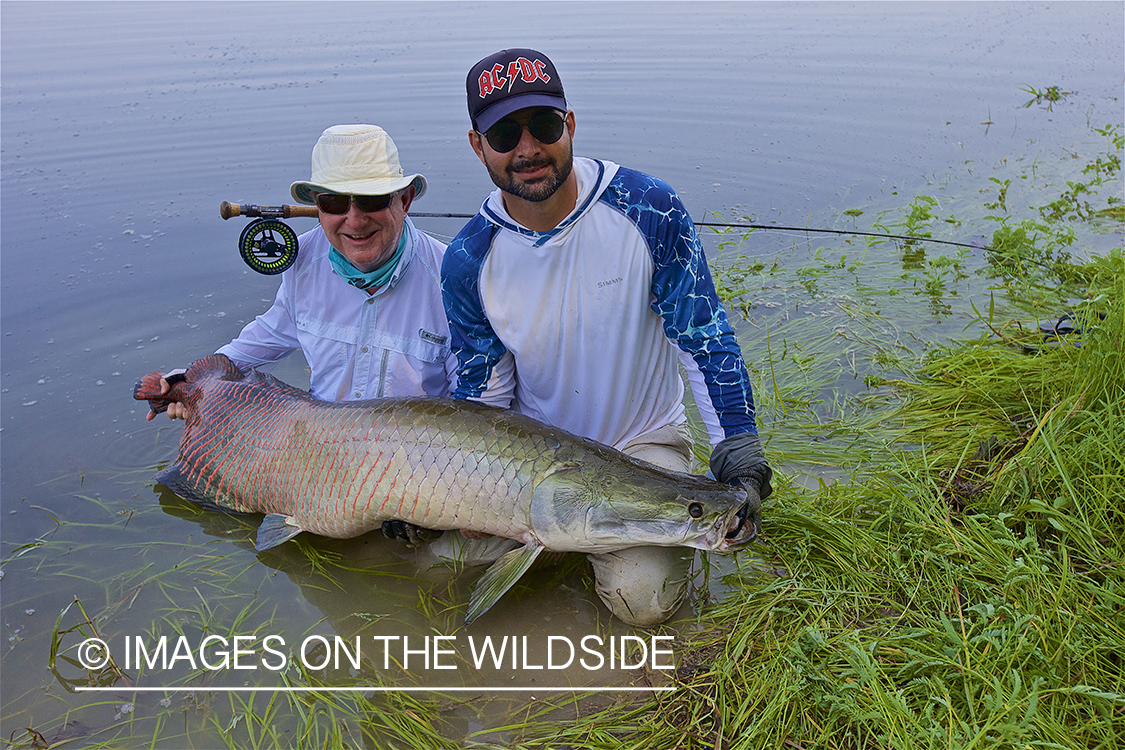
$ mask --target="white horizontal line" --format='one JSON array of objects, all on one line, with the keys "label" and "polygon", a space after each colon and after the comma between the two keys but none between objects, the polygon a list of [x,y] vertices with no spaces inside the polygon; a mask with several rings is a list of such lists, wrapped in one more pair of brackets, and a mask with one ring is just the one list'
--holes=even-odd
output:
[{"label": "white horizontal line", "polygon": [[76,692],[571,692],[576,693],[599,692],[665,692],[677,690],[674,686],[656,687],[469,687],[390,687],[368,686],[340,687],[265,687],[237,686],[177,687],[132,687],[126,686],[102,687],[77,687]]}]

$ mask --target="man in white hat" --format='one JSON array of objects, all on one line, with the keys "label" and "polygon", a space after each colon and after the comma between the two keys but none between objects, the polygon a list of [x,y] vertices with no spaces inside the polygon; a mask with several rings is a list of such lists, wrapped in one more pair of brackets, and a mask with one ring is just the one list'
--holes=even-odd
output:
[{"label": "man in white hat", "polygon": [[[294,264],[284,272],[273,306],[246,325],[237,337],[217,350],[242,368],[267,370],[300,347],[310,367],[310,392],[317,398],[333,401],[426,395],[448,396],[456,364],[450,353],[449,332],[441,297],[439,276],[445,245],[416,229],[407,214],[413,200],[424,194],[427,184],[422,174],[404,175],[395,144],[387,133],[373,124],[336,125],[324,131],[313,150],[311,180],[292,183],[291,194],[296,201],[318,207],[320,226],[299,236],[299,254]],[[185,418],[184,406],[172,403],[167,411],[171,418]]]}]

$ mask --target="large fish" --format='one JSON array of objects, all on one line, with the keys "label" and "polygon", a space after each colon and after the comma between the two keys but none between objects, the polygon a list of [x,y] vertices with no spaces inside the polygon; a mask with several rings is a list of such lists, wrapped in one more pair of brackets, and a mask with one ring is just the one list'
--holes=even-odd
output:
[{"label": "large fish", "polygon": [[395,518],[429,529],[467,529],[523,542],[487,569],[473,590],[465,622],[474,621],[509,589],[543,550],[607,552],[635,546],[684,546],[727,553],[745,546],[755,536],[758,507],[748,508],[745,491],[703,477],[668,472],[595,442],[584,439],[516,413],[470,402],[428,398],[384,399],[336,403],[320,401],[263,373],[244,374],[223,354],[195,361],[183,375],[169,376],[170,392],[160,396],[160,373],[149,373],[137,383],[133,395],[159,413],[174,401],[186,405],[188,413],[177,460],[156,478],[185,499],[226,510],[266,514],[257,534],[256,548],[264,551],[304,531],[337,538],[355,537]]}]

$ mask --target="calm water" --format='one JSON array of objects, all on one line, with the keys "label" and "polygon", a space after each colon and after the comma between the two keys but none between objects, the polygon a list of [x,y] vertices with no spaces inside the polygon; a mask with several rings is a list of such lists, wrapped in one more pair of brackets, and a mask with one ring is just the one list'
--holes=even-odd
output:
[{"label": "calm water", "polygon": [[[153,469],[174,457],[180,426],[146,421],[130,390],[140,374],[184,365],[227,341],[271,300],[277,281],[246,270],[235,249],[243,221],[218,219],[219,201],[281,204],[292,181],[308,177],[310,147],[325,126],[374,121],[393,134],[406,169],[426,174],[431,188],[416,211],[472,213],[491,186],[466,141],[464,75],[473,61],[504,46],[533,46],[553,56],[577,116],[576,151],[658,174],[673,185],[697,220],[712,211],[783,224],[838,226],[846,209],[889,210],[925,189],[966,210],[962,225],[942,230],[952,240],[980,234],[972,219],[981,175],[1014,160],[1051,160],[1091,140],[1090,125],[1122,122],[1122,3],[705,4],[79,3],[1,3],[2,16],[2,281],[2,436],[3,736],[23,727],[56,728],[68,707],[87,729],[179,711],[150,695],[122,714],[132,697],[69,693],[64,681],[82,676],[72,667],[47,670],[52,624],[76,596],[113,646],[126,636],[232,631],[240,614],[292,643],[309,634],[412,636],[454,632],[457,612],[418,612],[419,590],[450,604],[463,603],[470,582],[422,571],[375,538],[312,545],[348,566],[319,569],[296,547],[257,557],[249,544],[254,521],[198,512],[152,484]],[[590,597],[578,572],[497,605],[499,616],[469,632],[545,636],[616,633]],[[475,672],[462,667],[455,676],[387,674],[391,683],[496,684],[513,678],[511,671]],[[1074,92],[1052,111],[1024,106],[1030,87]],[[420,227],[449,239],[461,222],[422,218]],[[275,675],[260,670],[219,684],[277,684]],[[607,684],[613,675],[568,672],[562,683]],[[300,385],[304,364],[295,356],[278,374]],[[756,251],[766,255],[793,244],[768,238]],[[791,298],[782,294],[773,314],[784,315]],[[329,678],[349,685],[347,670]],[[63,627],[78,623],[73,607]]]}]

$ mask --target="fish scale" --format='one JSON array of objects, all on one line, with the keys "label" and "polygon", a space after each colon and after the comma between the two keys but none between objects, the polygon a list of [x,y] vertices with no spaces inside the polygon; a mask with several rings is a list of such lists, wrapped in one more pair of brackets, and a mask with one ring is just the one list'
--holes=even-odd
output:
[{"label": "fish scale", "polygon": [[670,472],[516,413],[471,402],[429,398],[380,399],[338,403],[320,401],[263,373],[244,373],[223,355],[214,355],[194,362],[182,376],[169,376],[170,392],[161,395],[161,373],[149,373],[137,383],[133,395],[158,413],[175,401],[186,406],[187,417],[177,459],[156,478],[183,498],[229,511],[266,514],[258,531],[256,549],[269,549],[304,531],[341,538],[359,535],[395,518],[429,529],[460,529],[512,539],[523,543],[489,567],[474,589],[466,621],[473,621],[513,584],[542,550],[606,552],[637,546],[685,546],[724,552],[736,550],[754,538],[758,508],[747,508],[746,492],[705,478]]},{"label": "fish scale", "polygon": [[[305,529],[326,535],[348,537],[371,529],[371,499],[378,503],[378,518],[400,518],[439,529],[469,522],[500,534],[512,531],[511,525],[500,520],[513,512],[504,500],[525,490],[528,477],[518,482],[519,473],[499,460],[501,449],[497,434],[479,435],[467,452],[461,445],[437,445],[432,430],[419,422],[431,413],[402,403],[381,409],[321,409],[313,419],[286,388],[257,388],[244,381],[218,381],[206,407],[200,410],[200,423],[210,422],[209,435],[186,440],[178,471],[197,479],[195,490],[217,505],[243,512],[274,512],[292,514]],[[469,517],[460,512],[464,503],[440,502],[455,495],[472,500]],[[262,471],[267,456],[274,456],[273,465],[283,467],[282,472]],[[218,408],[231,402],[245,405],[238,411]],[[431,497],[440,501],[418,505],[418,497]],[[456,471],[447,470],[459,458]]]}]

